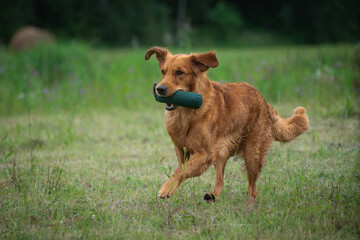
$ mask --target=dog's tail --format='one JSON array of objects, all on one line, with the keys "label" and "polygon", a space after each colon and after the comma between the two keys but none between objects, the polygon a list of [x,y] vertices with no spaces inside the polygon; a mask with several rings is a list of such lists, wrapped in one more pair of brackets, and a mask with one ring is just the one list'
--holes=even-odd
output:
[{"label": "dog's tail", "polygon": [[298,107],[294,109],[292,116],[288,118],[284,118],[268,103],[269,111],[273,121],[273,134],[276,141],[283,142],[288,142],[292,140],[309,129],[309,120],[304,107]]}]

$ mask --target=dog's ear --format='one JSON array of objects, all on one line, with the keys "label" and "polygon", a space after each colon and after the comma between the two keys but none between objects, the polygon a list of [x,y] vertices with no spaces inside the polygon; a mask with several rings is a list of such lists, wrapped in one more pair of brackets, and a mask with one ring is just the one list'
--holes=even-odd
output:
[{"label": "dog's ear", "polygon": [[196,54],[191,55],[193,65],[198,68],[203,72],[207,70],[211,67],[212,68],[216,68],[219,64],[218,60],[216,56],[215,52],[211,51],[206,53]]},{"label": "dog's ear", "polygon": [[167,49],[158,47],[153,47],[149,49],[148,50],[145,55],[145,60],[149,60],[151,56],[155,53],[156,55],[156,57],[160,65],[160,66],[165,62],[166,58],[169,53],[169,51]]}]

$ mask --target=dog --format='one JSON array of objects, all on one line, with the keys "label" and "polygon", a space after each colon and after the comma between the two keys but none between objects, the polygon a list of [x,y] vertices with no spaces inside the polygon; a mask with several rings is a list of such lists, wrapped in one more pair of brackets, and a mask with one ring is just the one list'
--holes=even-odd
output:
[{"label": "dog", "polygon": [[282,118],[273,107],[267,103],[260,93],[248,83],[231,83],[223,84],[209,80],[206,73],[209,68],[216,68],[219,64],[215,51],[197,54],[178,54],[174,55],[164,48],[152,47],[145,53],[145,60],[149,60],[151,56],[155,53],[161,72],[162,80],[155,88],[158,95],[167,97],[179,90],[194,92],[201,94],[203,98],[203,103],[199,109],[193,109],[167,104],[165,108],[165,123],[167,131],[174,145],[179,165],[167,182],[163,185],[159,192],[159,198],[170,198],[182,182],[189,178],[200,176],[213,164],[216,177],[213,191],[205,193],[203,198],[208,201],[214,201],[220,197],[224,184],[224,170],[228,159],[232,156],[236,155],[244,158],[248,182],[248,188],[246,205],[253,206],[257,195],[256,182],[263,167],[267,153],[273,141],[288,142],[292,140],[309,129],[309,120],[304,107],[298,107],[294,109],[293,114],[290,118]]}]

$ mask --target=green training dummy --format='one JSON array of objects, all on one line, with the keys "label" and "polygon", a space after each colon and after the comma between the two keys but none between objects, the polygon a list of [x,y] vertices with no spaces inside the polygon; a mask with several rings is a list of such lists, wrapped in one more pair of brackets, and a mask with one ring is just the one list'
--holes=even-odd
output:
[{"label": "green training dummy", "polygon": [[160,96],[156,93],[155,88],[157,85],[156,82],[153,86],[153,93],[156,100],[157,101],[162,103],[166,103],[167,105],[165,106],[166,110],[174,110],[179,106],[180,106],[192,109],[198,109],[202,105],[203,99],[201,94],[193,92],[189,92],[181,90],[176,91],[175,93],[168,97],[166,97]]}]

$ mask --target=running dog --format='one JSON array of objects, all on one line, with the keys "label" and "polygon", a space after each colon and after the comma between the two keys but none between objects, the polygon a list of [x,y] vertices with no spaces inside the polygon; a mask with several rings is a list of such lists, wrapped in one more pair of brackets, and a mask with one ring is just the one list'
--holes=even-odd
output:
[{"label": "running dog", "polygon": [[254,204],[257,193],[256,182],[265,162],[266,155],[273,141],[288,142],[292,140],[309,129],[309,120],[304,107],[295,108],[291,117],[287,118],[281,117],[273,107],[267,103],[260,93],[248,83],[234,83],[222,84],[208,80],[206,73],[209,68],[216,68],[219,64],[215,52],[210,52],[198,54],[171,54],[166,48],[152,47],[144,54],[147,61],[155,53],[161,72],[162,80],[155,88],[158,95],[167,97],[179,90],[194,92],[201,94],[203,98],[203,103],[199,109],[191,109],[166,103],[165,110],[165,122],[167,131],[174,144],[179,166],[170,178],[162,187],[159,192],[159,198],[170,198],[182,182],[189,178],[199,176],[203,173],[213,164],[216,176],[214,190],[203,195],[206,201],[214,201],[219,197],[224,185],[224,171],[227,160],[232,156],[237,155],[244,158],[248,181],[248,190],[246,204],[250,206]]}]

